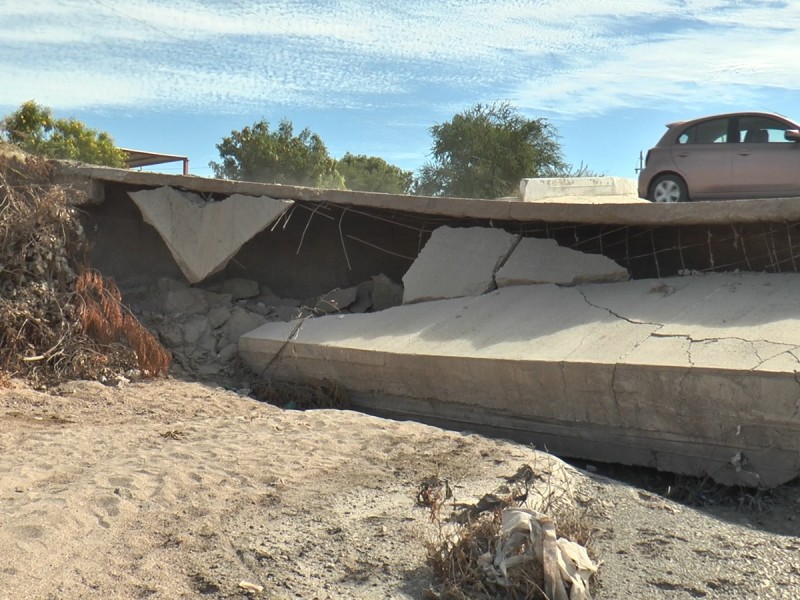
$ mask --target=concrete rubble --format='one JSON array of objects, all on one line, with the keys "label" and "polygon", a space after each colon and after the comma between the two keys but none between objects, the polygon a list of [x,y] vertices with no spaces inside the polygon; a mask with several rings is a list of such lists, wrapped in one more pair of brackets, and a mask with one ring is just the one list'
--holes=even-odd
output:
[{"label": "concrete rubble", "polygon": [[223,269],[231,259],[247,241],[270,225],[294,203],[289,200],[277,200],[263,196],[257,197],[234,194],[220,201],[208,201],[198,194],[183,191],[167,186],[155,189],[130,192],[129,195],[141,211],[143,219],[158,231],[188,281],[194,284]]},{"label": "concrete rubble", "polygon": [[800,320],[794,308],[800,293],[800,275],[762,275],[741,273],[562,287],[552,285],[510,286],[482,295],[406,305],[378,313],[311,319],[301,323],[269,323],[241,337],[238,352],[248,366],[259,373],[282,351],[281,358],[272,363],[270,377],[332,379],[347,389],[356,405],[381,414],[440,421],[471,429],[488,426],[544,445],[556,454],[652,467],[673,472],[710,477],[721,483],[773,487],[800,474],[800,358]]},{"label": "concrete rubble", "polygon": [[377,297],[378,306],[385,308],[389,305],[379,304],[388,301],[395,305],[400,305],[399,286],[383,274],[346,290],[337,289],[303,301],[295,299],[279,297],[268,288],[255,281],[242,278],[230,278],[204,288],[192,286],[181,280],[161,278],[154,285],[125,291],[126,301],[137,315],[153,329],[184,371],[208,377],[229,377],[237,374],[235,366],[240,336],[269,322],[287,322],[297,319],[336,313],[366,312],[376,310],[373,294],[375,290],[388,289],[393,291],[393,296],[384,292],[385,298]]}]

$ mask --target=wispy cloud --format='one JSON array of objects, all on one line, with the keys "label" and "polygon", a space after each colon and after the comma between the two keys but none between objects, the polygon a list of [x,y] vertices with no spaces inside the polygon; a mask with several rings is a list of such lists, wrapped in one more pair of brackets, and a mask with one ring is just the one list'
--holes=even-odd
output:
[{"label": "wispy cloud", "polygon": [[34,3],[0,3],[0,81],[0,105],[13,106],[29,98],[63,109],[110,106],[169,107],[197,111],[247,113],[260,106],[320,108],[437,104],[451,108],[454,103],[509,98],[522,107],[568,116],[600,114],[614,108],[647,105],[699,105],[710,95],[721,101],[758,103],[762,88],[778,87],[797,90],[797,32],[800,21],[800,2],[704,0],[620,0],[612,3],[586,0],[423,1],[375,3],[368,0],[251,2],[173,0],[167,3],[154,0],[39,1]]}]

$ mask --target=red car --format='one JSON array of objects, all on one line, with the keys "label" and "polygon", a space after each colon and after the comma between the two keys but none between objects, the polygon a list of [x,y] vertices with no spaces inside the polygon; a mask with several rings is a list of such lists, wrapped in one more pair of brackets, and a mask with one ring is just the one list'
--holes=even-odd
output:
[{"label": "red car", "polygon": [[698,200],[800,196],[800,142],[800,125],[778,114],[754,112],[744,112],[719,115],[668,124],[666,133],[653,148],[648,151],[644,167],[639,174],[638,195],[655,202],[679,202]]}]

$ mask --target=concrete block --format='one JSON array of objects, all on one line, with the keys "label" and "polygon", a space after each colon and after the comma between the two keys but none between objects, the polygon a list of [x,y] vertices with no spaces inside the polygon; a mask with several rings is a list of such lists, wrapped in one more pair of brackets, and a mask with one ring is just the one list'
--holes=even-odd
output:
[{"label": "concrete block", "polygon": [[161,296],[163,309],[167,314],[198,314],[207,312],[210,306],[207,296],[207,292],[201,289],[188,287],[168,291]]},{"label": "concrete block", "polygon": [[238,343],[239,337],[244,334],[259,327],[268,321],[266,317],[251,312],[241,307],[234,307],[229,318],[224,327],[224,336],[220,343],[221,347],[225,347],[230,343]]},{"label": "concrete block", "polygon": [[341,289],[337,288],[319,297],[314,306],[314,311],[320,313],[325,313],[327,314],[340,312],[348,307],[355,302],[358,292],[358,286]]},{"label": "concrete block", "polygon": [[218,329],[224,325],[230,317],[232,308],[229,305],[221,304],[210,309],[208,316],[209,325],[214,329]]},{"label": "concrete block", "polygon": [[378,311],[384,310],[391,307],[401,305],[403,301],[403,286],[394,282],[387,276],[382,274],[372,277],[371,297],[373,310]]},{"label": "concrete block", "polygon": [[373,305],[372,296],[375,285],[373,279],[362,283],[357,286],[357,293],[355,301],[348,307],[349,312],[356,313],[363,313],[370,309]]},{"label": "concrete block", "polygon": [[143,219],[156,229],[168,247],[178,265],[189,282],[196,283],[223,269],[244,243],[271,224],[292,205],[292,201],[235,194],[221,201],[206,201],[199,195],[164,186],[156,189],[128,193],[142,212]]},{"label": "concrete block", "polygon": [[228,363],[235,358],[238,353],[238,344],[234,343],[231,343],[221,349],[218,354],[219,362],[223,364],[223,365]]},{"label": "concrete block", "polygon": [[494,275],[496,270],[519,240],[519,236],[513,235],[501,229],[477,227],[465,228],[453,228],[444,226],[435,230],[415,261],[403,277],[404,290],[403,297],[404,304],[428,300],[480,295],[495,288]]},{"label": "concrete block", "polygon": [[519,194],[520,199],[525,202],[538,201],[550,199],[557,202],[559,198],[572,197],[603,197],[626,196],[636,200],[638,192],[636,180],[617,177],[575,177],[573,178],[534,178],[521,180]]},{"label": "concrete block", "polygon": [[301,317],[301,308],[290,306],[272,306],[267,313],[268,318],[273,321],[280,321],[287,322],[295,319]]},{"label": "concrete block", "polygon": [[220,285],[218,291],[222,293],[230,294],[232,301],[256,297],[260,294],[259,283],[253,280],[241,278],[233,278],[223,281]]},{"label": "concrete block", "polygon": [[498,287],[544,283],[563,285],[624,281],[629,279],[629,272],[612,260],[602,255],[588,254],[559,246],[554,239],[523,238],[502,267],[497,272],[495,280]]}]

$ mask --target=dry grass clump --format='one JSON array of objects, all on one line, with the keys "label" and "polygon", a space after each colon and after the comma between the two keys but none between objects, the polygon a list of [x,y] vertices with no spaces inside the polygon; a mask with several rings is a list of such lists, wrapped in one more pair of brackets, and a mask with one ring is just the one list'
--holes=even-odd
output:
[{"label": "dry grass clump", "polygon": [[351,406],[345,390],[334,381],[320,380],[314,380],[305,382],[276,380],[271,378],[257,380],[253,385],[252,393],[255,398],[283,408],[299,410],[322,409],[346,409]]},{"label": "dry grass clump", "polygon": [[4,152],[0,147],[0,383],[12,377],[24,377],[36,384],[47,384],[69,379],[99,379],[137,368],[146,377],[166,374],[172,358],[151,333],[142,327],[122,306],[120,293],[112,281],[85,267],[87,243],[75,208],[71,205],[75,193],[54,183],[52,164],[43,159]]},{"label": "dry grass clump", "polygon": [[495,556],[502,540],[503,510],[516,507],[526,507],[549,516],[556,526],[557,535],[586,547],[590,546],[593,530],[585,514],[581,513],[572,496],[571,488],[562,473],[552,473],[546,467],[536,470],[525,464],[497,492],[484,495],[477,503],[464,505],[453,500],[451,515],[442,515],[447,501],[452,497],[451,486],[437,476],[427,478],[421,483],[417,498],[417,505],[428,508],[437,533],[426,544],[427,562],[440,584],[437,591],[429,590],[427,597],[433,600],[477,600],[507,598],[522,600],[551,600],[546,593],[544,565],[528,548],[519,548],[519,562],[509,567],[504,582],[498,581],[493,571],[486,568]]}]

